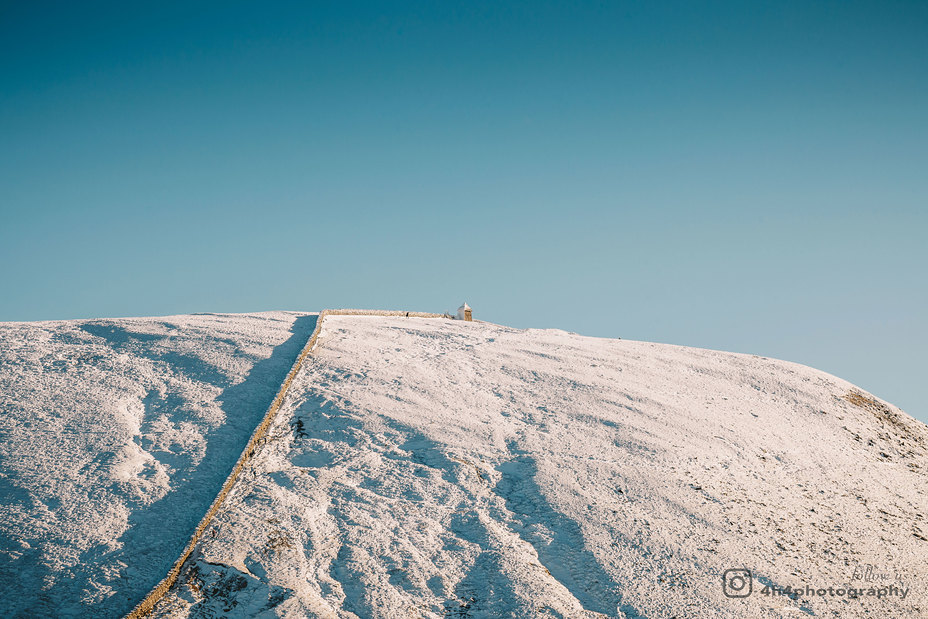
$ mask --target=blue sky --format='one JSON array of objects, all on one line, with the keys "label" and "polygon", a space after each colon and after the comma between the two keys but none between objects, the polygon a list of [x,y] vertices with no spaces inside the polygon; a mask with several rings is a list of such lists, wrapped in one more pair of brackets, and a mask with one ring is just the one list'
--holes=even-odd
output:
[{"label": "blue sky", "polygon": [[928,4],[921,2],[532,2],[282,3],[0,3],[0,321],[225,311],[359,307],[452,311],[465,298],[480,318],[516,326],[557,327],[586,334],[650,340],[761,354],[806,363],[851,380],[928,422],[926,292],[928,189]]}]

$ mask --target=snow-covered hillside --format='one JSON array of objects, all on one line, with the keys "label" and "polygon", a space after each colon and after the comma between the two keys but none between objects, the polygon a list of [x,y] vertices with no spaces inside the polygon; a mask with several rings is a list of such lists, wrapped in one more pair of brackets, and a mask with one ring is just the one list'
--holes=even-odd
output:
[{"label": "snow-covered hillside", "polygon": [[316,323],[316,315],[275,312],[249,315],[197,315],[159,318],[0,324],[0,617],[118,617],[128,611],[166,574],[218,490]]},{"label": "snow-covered hillside", "polygon": [[[926,616],[925,578],[928,561],[928,427],[837,378],[800,365],[750,356],[639,342],[588,338],[559,331],[513,329],[487,324],[431,319],[328,317],[313,357],[297,377],[266,443],[230,497],[177,586],[155,611],[159,617],[418,617],[903,617]],[[730,569],[751,570],[750,596],[730,599],[723,590],[723,574]],[[747,573],[728,572],[729,594],[747,594]],[[774,593],[787,587],[804,589],[799,599]],[[847,588],[861,591],[863,598],[849,599]]]},{"label": "snow-covered hillside", "polygon": [[[839,379],[796,364],[737,354],[441,319],[330,316],[260,451],[251,461],[175,586],[154,612],[159,617],[803,617],[912,617],[928,615],[925,587],[928,542],[928,427]],[[209,505],[316,323],[316,315],[280,313],[0,324],[0,617],[120,616],[138,602],[167,571]],[[744,599],[725,596],[722,574],[729,569],[751,570],[752,593]],[[746,573],[729,572],[727,581],[736,595],[747,593]],[[767,593],[802,586],[801,598]],[[849,600],[849,586],[864,596]]]}]

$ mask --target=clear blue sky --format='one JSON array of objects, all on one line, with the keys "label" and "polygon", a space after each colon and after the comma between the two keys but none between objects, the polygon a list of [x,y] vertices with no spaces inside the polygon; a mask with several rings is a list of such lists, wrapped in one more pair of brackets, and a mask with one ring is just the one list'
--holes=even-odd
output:
[{"label": "clear blue sky", "polygon": [[807,363],[853,381],[927,422],[928,285],[928,3],[922,2],[534,2],[274,3],[2,2],[0,21],[0,321],[355,306],[450,311],[466,298],[479,318],[519,326],[556,327],[591,335],[616,336],[754,353]]}]

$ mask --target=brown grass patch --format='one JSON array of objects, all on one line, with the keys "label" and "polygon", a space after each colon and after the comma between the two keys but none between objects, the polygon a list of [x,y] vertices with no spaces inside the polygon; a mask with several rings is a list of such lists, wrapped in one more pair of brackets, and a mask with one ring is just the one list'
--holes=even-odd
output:
[{"label": "brown grass patch", "polygon": [[911,429],[902,416],[880,401],[864,393],[857,390],[851,390],[844,395],[843,398],[852,404],[868,411],[883,423],[893,427],[906,438],[914,441],[918,443],[922,443],[923,439]]},{"label": "brown grass patch", "polygon": [[289,549],[293,547],[292,541],[285,531],[278,530],[274,530],[269,533],[267,542],[265,544],[264,552],[266,557],[267,556],[283,548]]}]

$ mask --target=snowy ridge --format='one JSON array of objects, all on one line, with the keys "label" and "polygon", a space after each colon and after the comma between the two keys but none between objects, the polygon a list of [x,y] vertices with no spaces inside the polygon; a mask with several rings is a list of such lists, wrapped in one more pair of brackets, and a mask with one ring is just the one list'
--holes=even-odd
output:
[{"label": "snowy ridge", "polygon": [[[158,618],[217,617],[449,617],[660,617],[925,616],[928,554],[928,427],[844,380],[801,365],[748,355],[444,319],[419,313],[335,310],[320,316],[294,312],[0,324],[0,616],[119,617],[146,599]],[[861,597],[763,595],[762,587],[860,587]],[[722,573],[731,568],[752,570],[754,594],[742,600],[723,596]]]},{"label": "snowy ridge", "polygon": [[168,573],[136,607],[126,615],[126,619],[137,619],[147,615],[175,582],[184,564],[191,555],[216,514],[265,435],[286,396],[291,383],[299,371],[305,359],[314,347],[326,316],[335,315],[360,316],[399,316],[423,318],[435,318],[443,315],[431,313],[378,310],[335,309],[337,310],[324,310],[319,314],[315,328],[291,368],[264,417],[255,429],[220,491],[199,523],[180,556],[172,566]]}]

